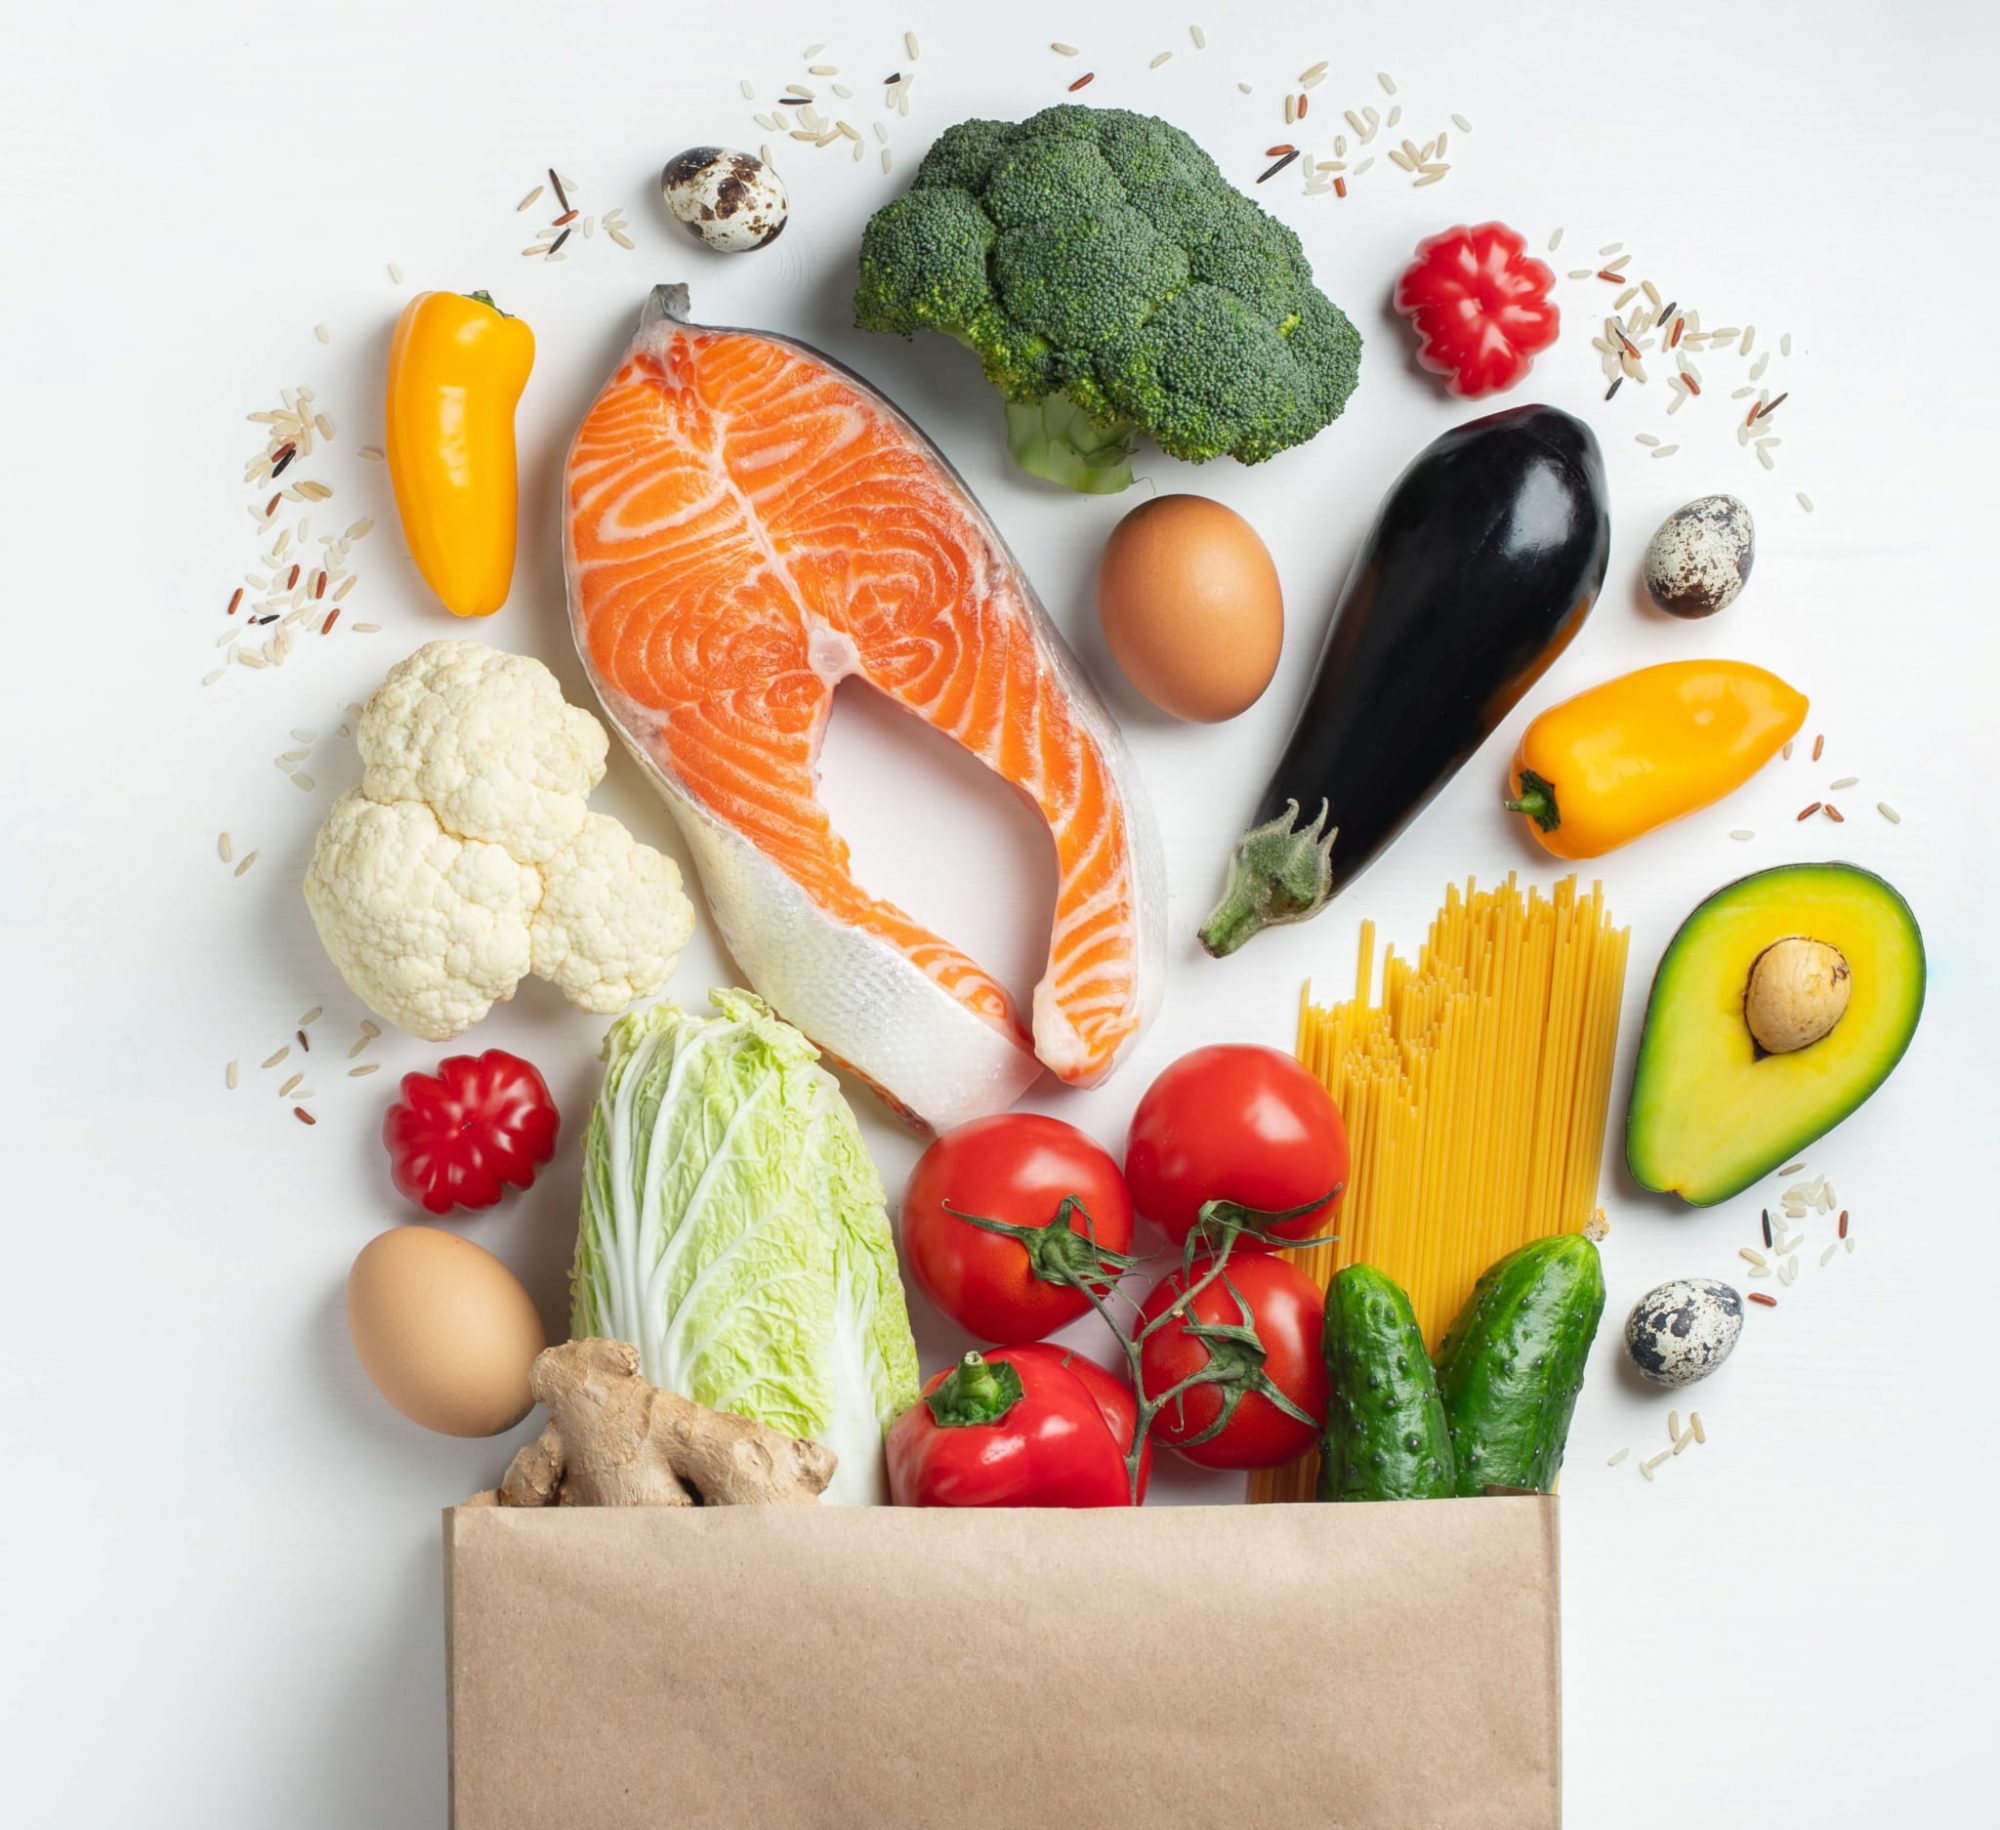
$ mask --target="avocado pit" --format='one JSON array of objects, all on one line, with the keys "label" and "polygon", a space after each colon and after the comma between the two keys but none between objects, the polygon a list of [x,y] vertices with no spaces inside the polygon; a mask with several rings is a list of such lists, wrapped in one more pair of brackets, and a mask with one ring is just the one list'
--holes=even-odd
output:
[{"label": "avocado pit", "polygon": [[1791,936],[1771,944],[1752,963],[1746,986],[1744,1009],[1745,1021],[1762,1055],[1792,1054],[1819,1041],[1832,1032],[1846,1012],[1851,992],[1851,971],[1846,956],[1830,944],[1803,936]]}]

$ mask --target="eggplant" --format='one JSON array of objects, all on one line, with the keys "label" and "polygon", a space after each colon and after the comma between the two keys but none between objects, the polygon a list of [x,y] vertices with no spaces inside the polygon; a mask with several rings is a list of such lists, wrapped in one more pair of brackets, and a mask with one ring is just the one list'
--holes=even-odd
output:
[{"label": "eggplant", "polygon": [[1529,404],[1468,422],[1444,434],[1419,454],[1393,485],[1352,567],[1331,618],[1310,691],[1252,821],[1235,846],[1225,893],[1201,931],[1202,945],[1221,958],[1265,927],[1302,920],[1318,912],[1394,840],[1488,737],[1576,635],[1602,587],[1608,559],[1609,522],[1602,454],[1589,427],[1556,407]]}]

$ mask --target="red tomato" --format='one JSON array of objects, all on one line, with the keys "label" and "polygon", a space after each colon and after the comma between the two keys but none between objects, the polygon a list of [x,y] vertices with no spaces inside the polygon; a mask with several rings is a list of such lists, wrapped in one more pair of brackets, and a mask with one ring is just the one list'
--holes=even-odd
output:
[{"label": "red tomato", "polygon": [[[1026,1239],[982,1229],[960,1215],[974,1215],[1036,1232],[1050,1227],[1066,1200],[1074,1200],[1066,1230],[1116,1255],[1129,1251],[1133,1227],[1132,1204],[1115,1160],[1085,1134],[1061,1120],[1034,1114],[1006,1114],[969,1122],[942,1135],[926,1150],[913,1171],[902,1204],[903,1262],[915,1283],[939,1309],[982,1342],[1036,1341],[1088,1312],[1091,1304],[1077,1288],[1037,1276]],[[1087,1249],[1072,1254],[1085,1269],[1095,1268]]]},{"label": "red tomato", "polygon": [[[1184,1243],[1206,1202],[1219,1199],[1265,1215],[1284,1212],[1343,1189],[1350,1168],[1347,1139],[1340,1113],[1323,1086],[1291,1057],[1268,1047],[1226,1043],[1197,1049],[1169,1065],[1149,1086],[1133,1115],[1126,1153],[1125,1173],[1136,1210],[1162,1228],[1176,1244]],[[1331,1229],[1332,1201],[1266,1229],[1286,1239],[1315,1239]],[[1237,1252],[1261,1248],[1261,1242],[1244,1235]]]},{"label": "red tomato", "polygon": [[[1082,1353],[1046,1342],[1020,1344],[1003,1350],[1005,1358],[1018,1365],[1024,1357],[1046,1358],[1063,1366],[1086,1386],[1123,1454],[1129,1452],[1137,1422],[1137,1405],[1132,1391],[1124,1379]],[[1153,1445],[1150,1433],[1141,1451],[1138,1470],[1138,1499],[1143,1502],[1150,1479]]]},{"label": "red tomato", "polygon": [[[1154,1436],[1192,1462],[1210,1468],[1247,1469],[1274,1467],[1294,1460],[1314,1445],[1324,1424],[1330,1387],[1320,1347],[1324,1297],[1302,1271],[1274,1253],[1237,1250],[1231,1254],[1223,1273],[1190,1301],[1188,1314],[1169,1321],[1141,1346],[1141,1378],[1147,1397],[1157,1397],[1215,1360],[1230,1369],[1227,1382],[1198,1385],[1163,1406],[1153,1424]],[[1178,1269],[1160,1282],[1142,1305],[1140,1328],[1174,1307],[1212,1261],[1199,1259],[1188,1279]],[[1189,1331],[1190,1319],[1197,1325],[1252,1326],[1259,1346],[1230,1339],[1208,1341]],[[1215,1422],[1232,1391],[1241,1393],[1228,1423],[1206,1442],[1185,1446]],[[1271,1386],[1308,1416],[1307,1422],[1289,1415],[1264,1394]]]}]

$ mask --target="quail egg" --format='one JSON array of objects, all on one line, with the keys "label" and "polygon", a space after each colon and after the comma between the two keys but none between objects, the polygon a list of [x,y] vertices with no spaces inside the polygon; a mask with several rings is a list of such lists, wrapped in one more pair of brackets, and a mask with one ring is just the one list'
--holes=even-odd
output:
[{"label": "quail egg", "polygon": [[714,250],[726,253],[749,251],[768,245],[783,229],[788,217],[788,196],[776,172],[752,154],[714,146],[697,146],[682,152],[666,163],[661,176],[662,194],[672,214],[694,236]]},{"label": "quail egg", "polygon": [[1625,1327],[1626,1348],[1639,1372],[1652,1383],[1675,1388],[1695,1383],[1716,1370],[1728,1357],[1738,1341],[1743,1321],[1743,1303],[1738,1291],[1717,1279],[1695,1278],[1668,1281],[1646,1294],[1632,1310]]},{"label": "quail egg", "polygon": [[1712,495],[1687,503],[1664,521],[1649,542],[1642,567],[1646,589],[1658,608],[1683,619],[1703,619],[1725,609],[1741,592],[1750,575],[1755,555],[1755,528],[1746,504],[1729,495]]}]

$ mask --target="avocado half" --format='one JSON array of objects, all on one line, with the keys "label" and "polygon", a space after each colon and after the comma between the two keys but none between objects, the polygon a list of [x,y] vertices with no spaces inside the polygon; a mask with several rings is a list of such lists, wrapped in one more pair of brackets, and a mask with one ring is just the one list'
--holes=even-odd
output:
[{"label": "avocado half", "polygon": [[[1660,961],[1647,1007],[1627,1120],[1627,1160],[1637,1182],[1699,1206],[1734,1196],[1819,1138],[1867,1099],[1898,1065],[1916,1029],[1924,999],[1926,967],[1920,928],[1904,898],[1882,878],[1848,863],[1779,866],[1730,883],[1706,899],[1686,918]],[[1768,1054],[1751,1034],[1744,1004],[1752,970],[1767,948],[1799,936],[1836,948],[1846,964],[1845,1006],[1827,1034],[1789,1052]]]}]

